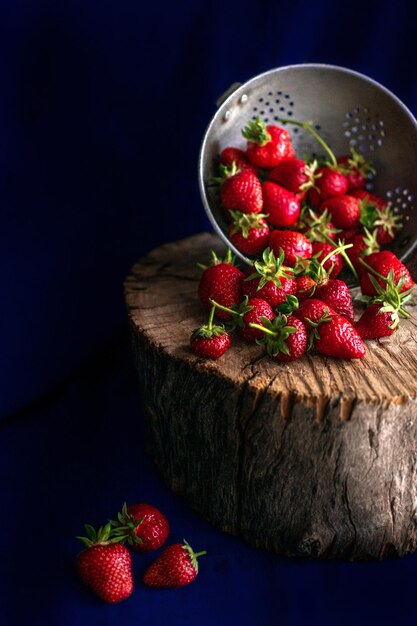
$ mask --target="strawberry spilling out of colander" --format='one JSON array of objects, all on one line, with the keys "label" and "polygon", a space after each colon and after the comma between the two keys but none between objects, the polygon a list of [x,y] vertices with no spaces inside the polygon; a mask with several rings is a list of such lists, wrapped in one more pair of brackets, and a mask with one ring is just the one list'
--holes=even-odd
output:
[{"label": "strawberry spilling out of colander", "polygon": [[[243,127],[242,134],[246,141],[246,150],[228,145],[219,156],[219,176],[212,179],[218,189],[218,199],[228,226],[229,239],[238,250],[252,258],[252,268],[244,274],[236,268],[230,251],[223,261],[214,256],[212,266],[204,269],[199,288],[200,301],[210,312],[209,323],[194,332],[190,348],[200,356],[220,358],[230,346],[230,335],[236,328],[240,337],[264,345],[268,354],[277,361],[286,362],[301,358],[308,349],[332,357],[346,359],[364,358],[366,351],[364,340],[390,336],[396,331],[401,317],[409,317],[405,307],[410,298],[414,282],[407,268],[393,252],[383,248],[394,240],[402,225],[401,215],[393,211],[389,201],[370,192],[367,187],[370,178],[378,175],[371,163],[352,148],[350,154],[336,156],[311,122],[280,120],[284,125],[291,124],[312,134],[327,154],[322,160],[295,154],[289,133],[284,127],[265,123],[257,116]],[[360,288],[365,309],[359,320],[354,320],[352,297],[346,282],[337,277],[344,269]],[[195,337],[204,334],[204,350],[195,350]],[[228,322],[225,327],[212,326],[215,316]]]}]

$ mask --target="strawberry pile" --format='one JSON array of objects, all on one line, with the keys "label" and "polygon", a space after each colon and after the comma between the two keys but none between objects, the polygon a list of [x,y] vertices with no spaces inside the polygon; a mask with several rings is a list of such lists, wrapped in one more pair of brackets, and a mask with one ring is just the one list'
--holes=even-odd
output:
[{"label": "strawberry pile", "polygon": [[[120,602],[132,595],[134,584],[131,554],[126,545],[136,552],[143,553],[159,549],[165,542],[169,534],[169,523],[165,516],[156,508],[148,504],[142,503],[128,506],[124,505],[116,520],[111,520],[97,531],[90,525],[85,525],[86,537],[76,537],[84,544],[84,550],[77,555],[75,564],[77,572],[82,581],[104,601],[110,603]],[[147,569],[142,582],[148,587],[169,588],[181,587],[192,582],[198,574],[198,557],[204,555],[205,551],[195,553],[185,539],[183,543],[175,543],[165,548]]]},{"label": "strawberry pile", "polygon": [[[316,160],[306,161],[296,156],[288,131],[284,128],[265,124],[258,118],[246,125],[242,132],[247,141],[246,151],[229,146],[220,153],[219,176],[212,180],[218,187],[219,199],[227,221],[229,239],[238,250],[252,259],[252,268],[245,273],[236,266],[230,250],[224,260],[212,253],[211,266],[205,267],[198,289],[199,300],[210,312],[208,323],[195,330],[191,337],[191,350],[201,357],[218,358],[229,349],[231,330],[244,339],[264,344],[268,354],[278,361],[289,361],[299,358],[309,349],[327,356],[348,359],[364,357],[366,350],[364,340],[388,336],[394,333],[401,317],[409,317],[404,307],[410,297],[414,282],[407,268],[394,253],[383,248],[392,241],[401,226],[401,217],[393,213],[390,203],[366,190],[369,175],[377,174],[371,165],[357,152],[337,158],[310,123],[286,120],[312,133],[326,151],[329,158],[320,164]],[[366,309],[355,322],[352,298],[346,283],[338,277],[342,270],[350,271],[361,290]]]}]

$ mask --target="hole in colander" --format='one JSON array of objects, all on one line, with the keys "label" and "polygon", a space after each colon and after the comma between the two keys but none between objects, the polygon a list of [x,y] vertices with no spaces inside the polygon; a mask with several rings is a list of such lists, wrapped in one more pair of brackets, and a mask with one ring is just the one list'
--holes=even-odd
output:
[{"label": "hole in colander", "polygon": [[258,100],[259,102],[263,102],[264,100],[263,96],[262,98],[261,96]]}]

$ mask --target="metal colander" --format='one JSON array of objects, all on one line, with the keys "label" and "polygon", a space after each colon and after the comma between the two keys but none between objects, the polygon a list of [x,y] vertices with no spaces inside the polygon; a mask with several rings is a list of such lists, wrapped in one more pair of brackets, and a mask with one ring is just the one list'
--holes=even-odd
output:
[{"label": "metal colander", "polygon": [[[366,76],[344,68],[322,64],[303,64],[277,68],[257,76],[241,85],[235,83],[224,95],[203,139],[199,161],[199,183],[204,207],[215,230],[244,262],[250,261],[230,243],[227,234],[227,224],[215,190],[208,183],[218,172],[219,154],[224,147],[233,146],[245,149],[246,143],[240,132],[248,121],[258,116],[269,124],[278,123],[279,117],[303,121],[312,120],[315,128],[338,156],[348,154],[351,146],[372,161],[378,175],[366,185],[369,191],[389,200],[395,212],[404,216],[402,228],[390,247],[401,259],[405,259],[417,244],[417,122],[411,113],[397,97],[384,87]],[[290,133],[297,157],[326,156],[320,145],[311,134],[301,128],[289,124],[285,126]]]}]

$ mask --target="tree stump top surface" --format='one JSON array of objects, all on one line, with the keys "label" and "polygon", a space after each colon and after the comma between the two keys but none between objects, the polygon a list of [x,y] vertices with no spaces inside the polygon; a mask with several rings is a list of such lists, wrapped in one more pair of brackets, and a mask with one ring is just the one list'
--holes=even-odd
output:
[{"label": "tree stump top surface", "polygon": [[148,345],[165,353],[170,357],[188,363],[199,371],[230,380],[235,385],[248,385],[253,390],[279,396],[282,414],[296,401],[315,408],[318,420],[322,417],[329,404],[334,401],[338,404],[341,419],[349,419],[353,406],[359,403],[382,405],[403,404],[417,397],[417,313],[415,296],[408,308],[411,318],[401,320],[399,329],[391,337],[366,342],[367,354],[363,360],[343,361],[311,353],[292,363],[280,364],[266,355],[263,346],[243,341],[234,335],[230,350],[217,361],[201,359],[189,350],[190,333],[208,320],[208,313],[198,301],[197,289],[201,274],[197,262],[208,263],[212,249],[221,254],[225,251],[224,245],[214,234],[202,233],[183,240],[163,245],[150,253],[133,266],[125,282],[125,295],[129,318],[135,332],[143,336]]}]

